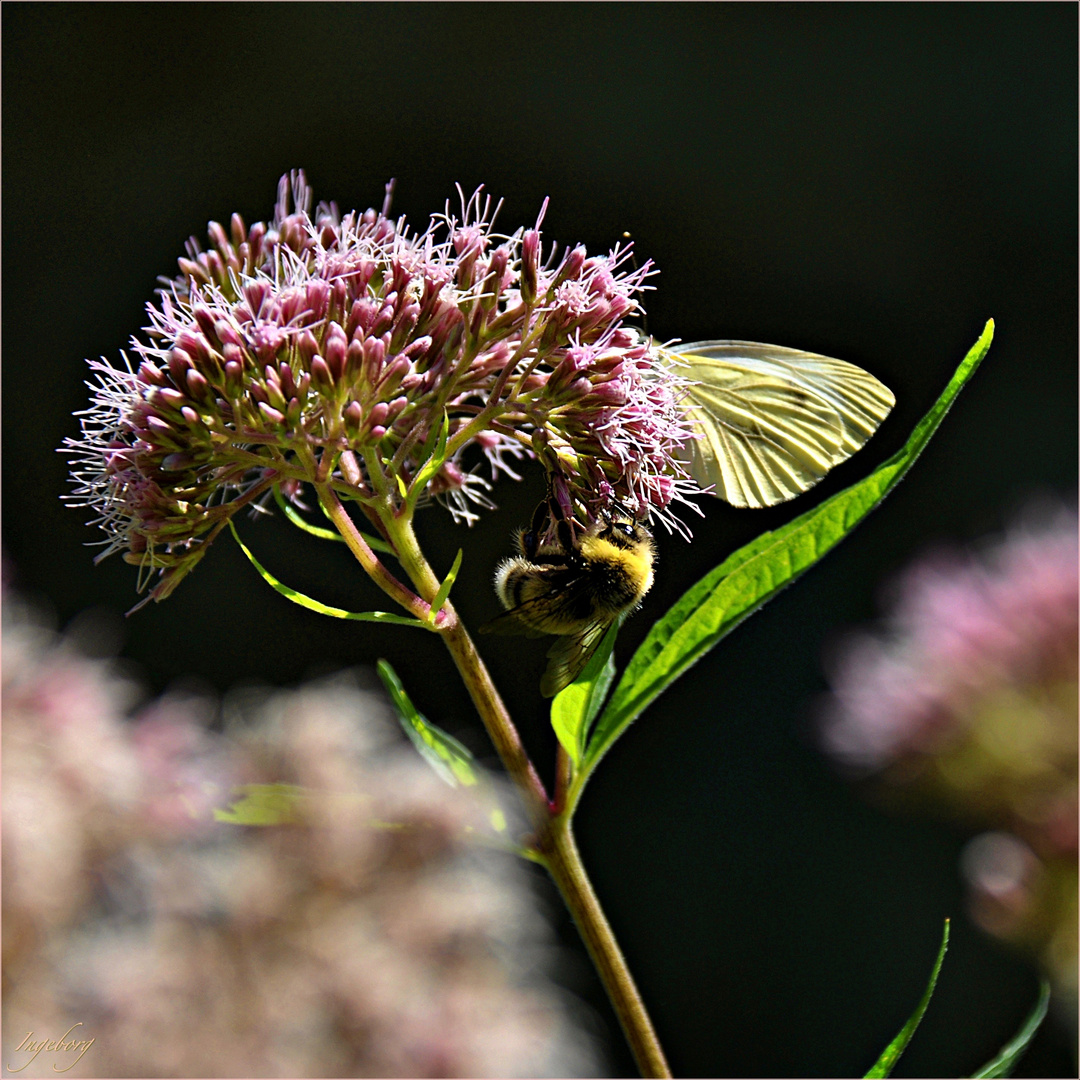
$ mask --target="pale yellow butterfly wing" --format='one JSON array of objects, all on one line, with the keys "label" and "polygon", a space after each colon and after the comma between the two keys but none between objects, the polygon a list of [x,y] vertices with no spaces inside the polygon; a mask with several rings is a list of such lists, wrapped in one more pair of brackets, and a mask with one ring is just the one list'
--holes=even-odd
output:
[{"label": "pale yellow butterfly wing", "polygon": [[766,507],[792,498],[816,484],[833,467],[851,455],[867,441],[891,409],[895,397],[878,379],[852,364],[816,354],[758,342],[714,341],[680,345],[664,351],[675,355],[674,362],[691,381],[688,404],[702,435],[688,446],[689,465],[696,480],[704,486],[713,485],[715,495],[739,507]]}]

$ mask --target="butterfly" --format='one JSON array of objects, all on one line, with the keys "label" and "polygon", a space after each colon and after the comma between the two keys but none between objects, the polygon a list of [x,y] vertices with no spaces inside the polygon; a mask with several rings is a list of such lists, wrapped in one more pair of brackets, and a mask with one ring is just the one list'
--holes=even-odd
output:
[{"label": "butterfly", "polygon": [[806,491],[865,444],[891,410],[896,398],[886,386],[863,369],[841,360],[786,347],[744,341],[707,341],[660,348],[668,364],[689,379],[688,409],[701,437],[690,441],[684,453],[695,481],[735,507],[761,508],[784,502]]}]

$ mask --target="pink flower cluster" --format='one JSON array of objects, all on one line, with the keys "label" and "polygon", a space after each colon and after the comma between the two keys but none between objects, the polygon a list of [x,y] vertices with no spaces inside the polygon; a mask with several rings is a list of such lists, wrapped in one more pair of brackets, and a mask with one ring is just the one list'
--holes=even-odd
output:
[{"label": "pink flower cluster", "polygon": [[557,261],[542,251],[539,225],[507,236],[494,233],[492,204],[478,192],[463,202],[460,220],[447,210],[418,235],[376,210],[342,215],[332,203],[310,212],[311,193],[302,172],[282,178],[274,220],[249,227],[235,214],[228,229],[211,222],[207,252],[191,240],[180,274],[148,308],[147,340],[132,339],[136,367],[92,361],[94,403],[83,415],[83,437],[66,441],[75,458],[73,504],[93,507],[107,536],[105,554],[124,549],[127,560],[162,572],[153,599],[167,595],[234,512],[274,486],[329,480],[341,496],[368,508],[435,496],[457,517],[471,522],[477,506],[489,506],[490,483],[476,469],[486,458],[492,480],[523,456],[538,455],[565,516],[589,526],[617,503],[640,516],[657,515],[670,526],[669,505],[698,490],[676,455],[692,434],[682,406],[684,383],[647,339],[622,324],[636,310],[652,264],[627,271],[628,247],[597,257],[576,246]]}]

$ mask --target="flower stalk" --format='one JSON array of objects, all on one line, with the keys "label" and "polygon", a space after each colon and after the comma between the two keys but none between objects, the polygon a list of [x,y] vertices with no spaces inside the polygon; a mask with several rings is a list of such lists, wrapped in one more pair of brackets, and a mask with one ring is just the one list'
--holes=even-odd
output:
[{"label": "flower stalk", "polygon": [[[491,677],[448,597],[459,563],[441,582],[421,552],[412,524],[418,509],[439,501],[457,522],[473,523],[499,473],[518,479],[516,462],[536,458],[544,470],[552,518],[545,528],[553,540],[559,516],[574,535],[626,512],[684,532],[671,507],[700,492],[683,463],[694,424],[683,405],[688,382],[664,360],[654,342],[622,322],[637,311],[653,266],[628,269],[629,247],[590,257],[582,246],[544,252],[540,233],[546,202],[533,227],[502,235],[492,227],[498,209],[479,191],[462,202],[460,218],[448,209],[418,235],[374,209],[342,215],[334,203],[316,206],[302,171],[282,178],[271,223],[210,223],[208,251],[194,239],[148,311],[145,339],[132,338],[136,363],[91,362],[93,405],[82,413],[82,437],[65,441],[74,461],[72,505],[92,507],[106,536],[103,556],[117,551],[158,579],[143,602],[164,600],[193,569],[239,510],[277,496],[298,506],[306,484],[367,575],[426,629],[441,634],[498,753],[524,800],[533,833],[525,845],[556,881],[599,970],[644,1075],[669,1076],[655,1033],[582,864],[571,833],[568,764],[561,761],[554,800],[544,788]],[[400,564],[403,580],[393,574],[353,522],[351,506],[367,517]]]},{"label": "flower stalk", "polygon": [[[464,625],[447,601],[440,612],[439,630],[504,765],[521,794],[535,832],[531,851],[550,872],[579,930],[612,1003],[643,1077],[667,1077],[671,1075],[661,1045],[621,950],[588,877],[574,839],[570,815],[549,798],[503,702]],[[410,519],[406,516],[384,522],[404,569],[420,595],[431,602],[440,587],[438,579],[420,550]]]}]

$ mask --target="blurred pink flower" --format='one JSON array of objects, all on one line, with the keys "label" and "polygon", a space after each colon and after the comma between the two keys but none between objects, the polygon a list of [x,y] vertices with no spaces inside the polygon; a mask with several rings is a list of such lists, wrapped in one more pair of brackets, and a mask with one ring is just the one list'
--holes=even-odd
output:
[{"label": "blurred pink flower", "polygon": [[[136,689],[27,619],[15,600],[5,601],[3,690],[4,1062],[18,1068],[30,1055],[16,1050],[29,1031],[56,1039],[77,1022],[76,1038],[96,1040],[68,1076],[595,1076],[596,1053],[573,1017],[573,1005],[542,973],[553,953],[523,869],[512,855],[482,848],[468,838],[489,831],[490,797],[443,784],[390,724],[382,701],[344,680],[255,698],[235,695],[225,702],[225,734],[209,731],[210,702],[173,695],[148,704],[129,720]],[[237,784],[299,784],[305,795],[295,824],[250,828],[216,821],[213,811],[232,802]],[[74,1054],[40,1055],[22,1075],[44,1076],[71,1065]]]},{"label": "blurred pink flower", "polygon": [[855,636],[840,651],[830,672],[833,690],[824,718],[824,743],[840,762],[859,772],[879,771],[885,784],[990,831],[972,842],[964,858],[964,871],[973,889],[972,912],[985,929],[1033,949],[1062,991],[1075,1000],[1077,984],[1078,533],[1076,513],[1063,511],[1017,526],[1004,541],[976,558],[940,554],[917,563],[897,584],[895,606],[882,633]]}]

